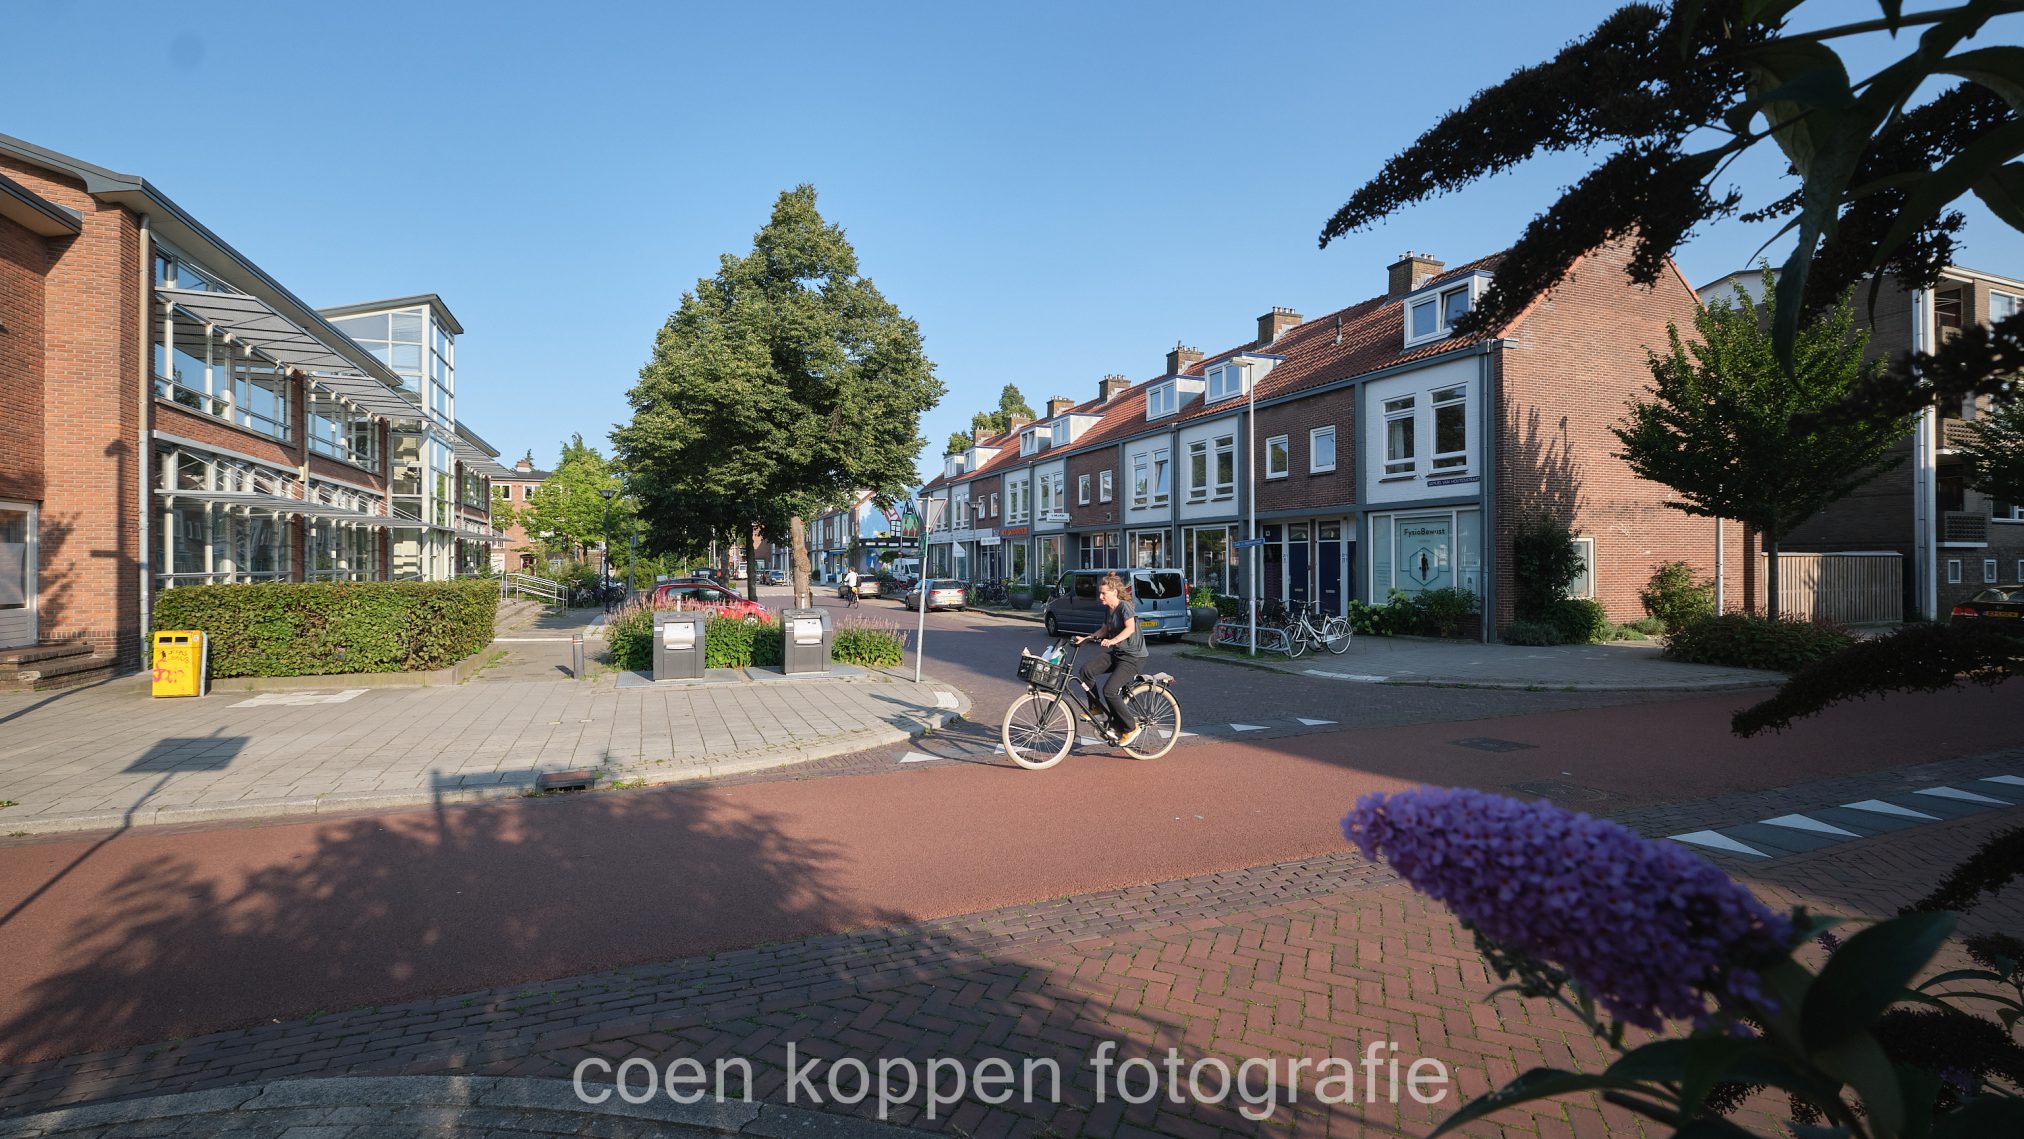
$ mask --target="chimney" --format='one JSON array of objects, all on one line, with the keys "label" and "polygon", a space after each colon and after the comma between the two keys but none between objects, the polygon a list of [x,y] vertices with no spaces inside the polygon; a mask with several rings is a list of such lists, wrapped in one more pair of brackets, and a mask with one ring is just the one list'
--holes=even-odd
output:
[{"label": "chimney", "polygon": [[1034,422],[1031,418],[1015,415],[1009,416],[1007,432],[1008,436],[1016,436],[1020,430]]},{"label": "chimney", "polygon": [[1106,403],[1129,388],[1131,382],[1121,374],[1107,374],[1101,380],[1099,386],[1099,399]]},{"label": "chimney", "polygon": [[1166,374],[1170,376],[1180,374],[1203,359],[1203,355],[1199,349],[1182,345],[1178,343],[1166,356]]},{"label": "chimney", "polygon": [[1258,345],[1262,347],[1272,345],[1282,334],[1302,323],[1302,317],[1290,308],[1275,306],[1270,312],[1258,317]]},{"label": "chimney", "polygon": [[1424,253],[1407,252],[1388,268],[1389,279],[1386,301],[1396,300],[1412,292],[1442,270],[1444,263]]},{"label": "chimney", "polygon": [[524,457],[515,461],[514,468],[517,471],[523,473],[530,473],[534,470],[531,458]]},{"label": "chimney", "polygon": [[1065,397],[1053,397],[1048,400],[1047,407],[1047,414],[1049,418],[1057,417],[1076,405],[1075,401]]}]

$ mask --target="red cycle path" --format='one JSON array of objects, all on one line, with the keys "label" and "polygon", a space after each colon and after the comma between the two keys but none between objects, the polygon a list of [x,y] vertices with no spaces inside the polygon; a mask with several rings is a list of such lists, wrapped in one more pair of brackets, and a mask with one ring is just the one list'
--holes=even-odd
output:
[{"label": "red cycle path", "polygon": [[[1095,751],[1038,774],[999,764],[956,764],[884,774],[628,793],[260,826],[135,832],[0,846],[0,1061],[46,1058],[262,1021],[706,953],[895,921],[929,919],[1033,900],[1302,858],[1341,848],[1336,822],[1360,793],[1424,782],[1497,788],[1547,778],[1606,790],[1611,811],[1995,750],[2024,741],[2024,685],[1846,706],[1782,736],[1742,742],[1726,734],[1727,713],[1757,697],[1747,693],[1533,716],[1297,736],[1258,742],[1193,742],[1150,764]],[[1454,745],[1475,736],[1533,744],[1528,750],[1487,752]]]}]

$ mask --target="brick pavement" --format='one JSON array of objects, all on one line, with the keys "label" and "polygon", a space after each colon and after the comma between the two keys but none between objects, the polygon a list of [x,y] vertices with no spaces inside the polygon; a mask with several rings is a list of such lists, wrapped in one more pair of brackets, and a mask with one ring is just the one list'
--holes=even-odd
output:
[{"label": "brick pavement", "polygon": [[[751,1057],[754,1095],[774,1102],[786,1097],[785,1044],[820,1060],[896,1058],[1054,1059],[1065,1085],[1059,1102],[989,1104],[974,1095],[934,1121],[903,1104],[892,1121],[974,1139],[1007,1135],[1306,1135],[1423,1134],[1453,1105],[1281,1103],[1263,1123],[1240,1117],[1228,1106],[1098,1102],[1089,1056],[1110,1041],[1121,1059],[1177,1049],[1185,1064],[1204,1058],[1356,1056],[1374,1039],[1450,1065],[1460,1093],[1475,1096],[1534,1064],[1595,1066],[1604,1054],[1572,1018],[1545,1003],[1486,996],[1493,985],[1464,933],[1447,913],[1349,850],[1315,859],[1034,903],[932,922],[889,926],[629,969],[412,1002],[0,1070],[0,1113],[142,1093],[196,1090],[301,1075],[456,1073],[566,1079],[583,1059]],[[2015,807],[1731,869],[1771,904],[1877,917],[1918,895],[1986,835],[2020,821]],[[1584,1096],[1473,1126],[1468,1133],[1570,1136],[1639,1134],[1635,1119]],[[1904,776],[1887,772],[1786,789],[1784,800],[1719,801],[1710,812],[1780,808],[1897,784]],[[1992,928],[2024,919],[2024,899],[2013,889],[1972,915],[1966,929]],[[1768,1131],[1776,1104],[1753,1103],[1751,1122]],[[822,1108],[867,1115],[871,1104]]]}]

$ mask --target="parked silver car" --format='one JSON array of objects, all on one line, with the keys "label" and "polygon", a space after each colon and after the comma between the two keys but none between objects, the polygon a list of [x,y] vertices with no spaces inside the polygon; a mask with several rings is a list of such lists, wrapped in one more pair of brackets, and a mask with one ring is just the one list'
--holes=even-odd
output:
[{"label": "parked silver car", "polygon": [[927,602],[929,610],[942,609],[964,609],[967,602],[966,588],[960,583],[946,580],[938,581],[930,579],[914,586],[906,593],[903,603],[909,609],[920,609],[923,588],[927,587]]}]

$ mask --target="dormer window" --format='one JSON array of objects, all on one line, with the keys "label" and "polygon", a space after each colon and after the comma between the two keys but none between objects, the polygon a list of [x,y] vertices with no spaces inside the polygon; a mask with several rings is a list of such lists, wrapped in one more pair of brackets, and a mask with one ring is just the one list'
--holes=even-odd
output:
[{"label": "dormer window", "polygon": [[1210,368],[1207,373],[1207,402],[1215,402],[1242,394],[1244,389],[1243,365],[1235,363],[1225,363]]},{"label": "dormer window", "polygon": [[1020,443],[1020,452],[1022,456],[1030,456],[1036,453],[1039,448],[1039,430],[1029,430],[1022,433]]},{"label": "dormer window", "polygon": [[1173,382],[1151,386],[1147,392],[1146,418],[1150,420],[1173,415],[1177,409],[1177,388]]},{"label": "dormer window", "polygon": [[1453,325],[1472,310],[1475,301],[1488,286],[1489,274],[1478,272],[1461,281],[1451,282],[1437,290],[1431,290],[1405,298],[1404,347],[1410,348],[1452,335]]}]

